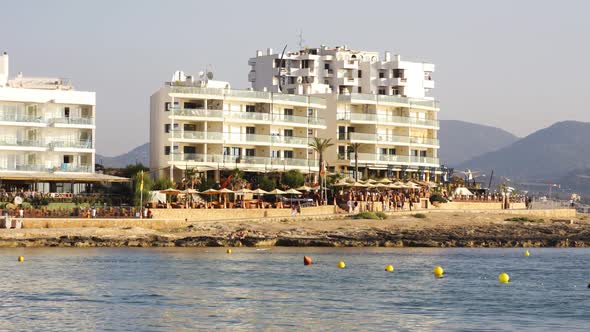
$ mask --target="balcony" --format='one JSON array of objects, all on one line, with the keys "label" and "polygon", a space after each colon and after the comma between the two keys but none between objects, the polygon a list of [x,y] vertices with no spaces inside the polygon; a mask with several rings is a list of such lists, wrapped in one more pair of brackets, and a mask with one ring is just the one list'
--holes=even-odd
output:
[{"label": "balcony", "polygon": [[178,140],[197,141],[217,141],[222,142],[224,137],[223,138],[223,133],[219,132],[212,132],[190,131],[175,131],[172,136],[173,138]]},{"label": "balcony", "polygon": [[11,136],[2,136],[4,137],[0,137],[0,146],[10,146],[27,147],[42,148],[46,148],[47,144],[46,144],[41,140],[34,140],[18,139],[17,137]]},{"label": "balcony", "polygon": [[357,113],[339,112],[337,115],[337,119],[340,120],[350,121],[353,123],[372,123],[381,125],[385,124],[389,124],[399,126],[409,125],[410,126],[419,126],[432,127],[438,129],[439,127],[439,120],[434,120],[422,119],[410,117],[402,116],[396,116],[384,114],[371,114]]},{"label": "balcony", "polygon": [[[439,159],[431,157],[406,156],[402,155],[385,155],[381,154],[359,153],[358,156],[358,163],[391,163],[412,164],[435,165],[439,165]],[[349,153],[347,159],[354,162],[354,153]]]},{"label": "balcony", "polygon": [[210,166],[218,166],[232,167],[244,167],[256,165],[261,168],[265,168],[270,169],[274,168],[278,169],[286,167],[313,168],[318,166],[317,160],[307,159],[283,158],[282,159],[276,158],[252,156],[241,156],[212,154],[175,154],[172,161],[206,163],[216,164]]},{"label": "balcony", "polygon": [[59,118],[51,118],[47,120],[48,123],[53,126],[62,124],[69,125],[94,125],[94,118],[87,118],[81,117],[77,118],[67,117],[61,117]]},{"label": "balcony", "polygon": [[173,133],[173,137],[175,140],[194,141],[206,141],[214,143],[223,143],[255,145],[285,145],[302,146],[307,147],[308,143],[308,137],[286,136],[260,135],[256,134],[236,133],[209,132],[193,131],[178,131]]},{"label": "balcony", "polygon": [[438,110],[438,103],[433,100],[410,98],[398,96],[367,94],[351,93],[349,94],[342,94],[338,95],[338,101],[349,102],[355,104],[378,104],[399,106],[411,108],[425,108],[429,110]]},{"label": "balcony", "polygon": [[48,146],[53,149],[88,149],[93,149],[92,140],[47,140],[49,141]]},{"label": "balcony", "polygon": [[38,123],[46,123],[45,119],[42,118],[44,117],[39,116],[35,116],[22,114],[18,113],[15,113],[11,114],[0,114],[0,121],[13,122],[17,122]]},{"label": "balcony", "polygon": [[19,164],[4,166],[0,166],[0,171],[14,171],[37,172],[70,172],[93,173],[93,167],[89,165],[83,165],[68,163],[63,163],[59,164],[53,163],[43,165],[41,164]]},{"label": "balcony", "polygon": [[56,124],[75,125],[94,125],[94,118],[90,118],[80,117],[76,118],[70,117],[46,118],[42,116],[31,115],[27,115],[20,113],[14,113],[12,114],[0,114],[0,121],[13,122],[29,123],[42,124],[47,124],[53,126]]},{"label": "balcony", "polygon": [[250,121],[254,123],[258,122],[275,123],[286,123],[290,125],[317,126],[325,126],[326,123],[324,119],[311,117],[286,115],[280,114],[256,112],[231,112],[219,110],[191,109],[175,109],[173,113],[174,117],[180,117],[199,118],[197,120],[216,121],[239,122]]},{"label": "balcony", "polygon": [[306,147],[308,146],[308,139],[307,137],[285,136],[271,136],[271,141],[273,145],[302,145]]},{"label": "balcony", "polygon": [[[439,146],[439,140],[434,138],[429,138],[409,136],[386,135],[354,132],[350,132],[348,135],[348,140],[352,142],[366,143],[373,144],[384,144],[407,145],[422,145]],[[339,139],[342,140],[343,135],[339,135]]]}]

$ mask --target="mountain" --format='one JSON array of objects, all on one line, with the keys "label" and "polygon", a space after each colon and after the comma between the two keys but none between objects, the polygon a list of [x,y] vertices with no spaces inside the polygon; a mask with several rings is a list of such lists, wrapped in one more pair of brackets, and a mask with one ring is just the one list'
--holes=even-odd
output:
[{"label": "mountain", "polygon": [[441,120],[438,136],[440,141],[440,148],[438,154],[442,164],[455,166],[483,154],[503,148],[517,141],[518,137],[504,130],[498,128],[456,120]]},{"label": "mountain", "polygon": [[494,170],[496,174],[523,179],[551,179],[556,180],[577,169],[586,169],[590,167],[590,123],[571,121],[563,121],[533,133],[504,148],[476,157],[461,164],[458,168],[466,168],[484,170]]},{"label": "mountain", "polygon": [[96,157],[96,163],[101,164],[105,167],[122,168],[132,164],[140,163],[146,166],[149,166],[149,153],[150,147],[149,143],[144,143],[146,144],[141,145],[126,153],[116,156],[112,157],[108,157],[97,154]]}]

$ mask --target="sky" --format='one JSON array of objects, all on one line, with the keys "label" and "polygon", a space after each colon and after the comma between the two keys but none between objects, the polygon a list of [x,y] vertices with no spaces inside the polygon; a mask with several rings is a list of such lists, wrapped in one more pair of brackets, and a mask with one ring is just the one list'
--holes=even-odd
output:
[{"label": "sky", "polygon": [[97,92],[97,153],[109,156],[123,153],[149,140],[149,97],[179,70],[195,74],[208,66],[214,73],[216,79],[229,81],[233,88],[248,88],[248,60],[259,49],[270,47],[277,51],[286,45],[292,50],[298,48],[298,34],[302,31],[305,46],[347,45],[351,48],[401,54],[402,58],[433,62],[436,66],[434,95],[441,103],[440,119],[453,119],[495,126],[522,137],[558,121],[569,120],[590,121],[586,96],[590,74],[590,45],[587,41],[590,23],[586,16],[590,9],[590,2],[580,1],[363,1],[147,1],[60,1],[15,1],[2,1],[0,8],[0,51],[9,52],[11,76],[21,71],[26,76],[49,76],[70,78],[77,90]]}]

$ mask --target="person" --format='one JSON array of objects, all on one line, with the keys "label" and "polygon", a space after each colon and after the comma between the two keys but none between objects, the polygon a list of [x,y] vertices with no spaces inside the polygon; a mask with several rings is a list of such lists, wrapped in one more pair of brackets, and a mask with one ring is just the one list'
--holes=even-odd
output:
[{"label": "person", "polygon": [[298,202],[297,207],[297,213],[300,217],[301,213],[301,204],[302,203]]},{"label": "person", "polygon": [[532,197],[528,197],[528,202],[527,207],[528,209],[532,209]]},{"label": "person", "polygon": [[292,217],[296,216],[297,212],[297,209],[295,205],[293,204],[292,203],[291,210],[291,215]]},{"label": "person", "polygon": [[92,210],[92,217],[93,219],[96,218],[96,207],[93,207]]},{"label": "person", "polygon": [[153,218],[153,214],[151,210],[148,208],[147,211],[147,218],[149,219]]}]

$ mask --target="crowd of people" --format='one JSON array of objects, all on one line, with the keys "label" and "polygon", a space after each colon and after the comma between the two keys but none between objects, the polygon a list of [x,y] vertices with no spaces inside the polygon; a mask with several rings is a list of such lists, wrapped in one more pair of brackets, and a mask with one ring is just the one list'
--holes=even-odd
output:
[{"label": "crowd of people", "polygon": [[427,207],[430,196],[430,191],[426,188],[412,189],[398,190],[400,189],[381,191],[357,190],[352,189],[348,190],[342,190],[337,194],[336,199],[337,204],[342,208],[345,201],[345,210],[349,213],[355,213],[367,211],[375,212],[378,211],[385,211],[383,212],[393,211],[414,210],[423,200]]}]

